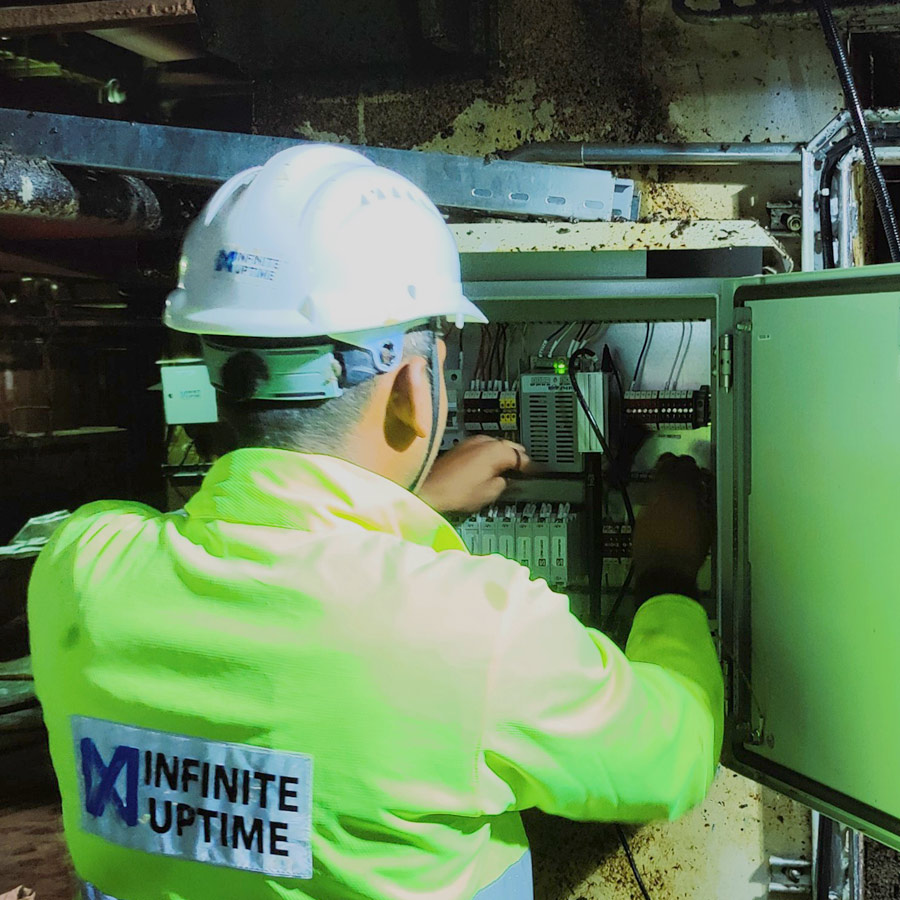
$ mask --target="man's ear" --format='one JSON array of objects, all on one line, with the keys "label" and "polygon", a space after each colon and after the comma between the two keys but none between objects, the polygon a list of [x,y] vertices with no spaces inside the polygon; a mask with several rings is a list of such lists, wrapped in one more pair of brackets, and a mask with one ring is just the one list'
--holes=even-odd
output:
[{"label": "man's ear", "polygon": [[428,360],[417,356],[403,362],[395,372],[386,409],[385,426],[385,437],[394,450],[403,451],[417,438],[427,438],[431,431],[432,419],[432,393],[428,372]]}]

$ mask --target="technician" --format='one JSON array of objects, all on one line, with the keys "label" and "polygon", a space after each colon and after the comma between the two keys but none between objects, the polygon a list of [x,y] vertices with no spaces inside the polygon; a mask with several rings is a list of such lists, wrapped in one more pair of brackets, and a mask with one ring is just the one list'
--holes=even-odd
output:
[{"label": "technician", "polygon": [[625,652],[569,614],[568,601],[515,562],[496,556],[473,558],[439,511],[477,509],[499,497],[510,471],[528,462],[521,447],[504,441],[473,440],[433,465],[446,418],[443,328],[487,320],[462,294],[455,241],[438,211],[416,186],[343,147],[311,146],[281,152],[263,166],[236,175],[216,193],[186,237],[179,286],[168,300],[164,321],[173,329],[199,335],[218,396],[225,450],[183,512],[165,514],[133,502],[97,502],[80,509],[56,534],[37,561],[28,597],[34,671],[62,796],[67,843],[88,897],[122,900],[364,900],[524,900],[531,897],[531,861],[519,811],[533,806],[571,819],[634,822],[677,816],[702,799],[712,780],[721,744],[723,685],[704,611],[690,596],[710,542],[693,460],[671,461],[635,536],[636,587],[642,600]]}]

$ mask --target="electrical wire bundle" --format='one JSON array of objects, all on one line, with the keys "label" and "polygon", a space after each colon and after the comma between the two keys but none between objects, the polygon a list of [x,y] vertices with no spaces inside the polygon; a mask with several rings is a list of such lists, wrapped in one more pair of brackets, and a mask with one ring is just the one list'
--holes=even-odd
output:
[{"label": "electrical wire bundle", "polygon": [[597,339],[604,328],[604,323],[577,322],[563,324],[548,336],[543,342],[537,354],[538,358],[554,358],[557,354],[557,349],[564,340],[575,330],[574,336],[570,339],[567,349],[559,354],[569,360],[575,352],[585,347]]},{"label": "electrical wire bundle", "polygon": [[[853,121],[854,134],[852,140],[861,150],[887,240],[892,262],[900,262],[900,230],[891,198],[880,166],[877,161],[874,144],[865,117],[846,51],[839,35],[829,0],[814,0],[822,28],[836,68],[845,98],[845,104]],[[827,268],[830,256],[831,267],[834,263],[831,241],[833,237],[830,216],[824,216],[822,221],[828,220],[828,233],[823,230],[823,252]],[[823,188],[830,189],[830,180],[826,183],[823,176]],[[828,198],[822,197],[822,206],[828,206]]]},{"label": "electrical wire bundle", "polygon": [[643,368],[646,362],[647,354],[655,329],[655,324],[648,322],[646,326],[644,341],[635,366],[630,386],[630,390],[635,390],[636,386],[643,371]]},{"label": "electrical wire bundle", "polygon": [[482,329],[479,350],[473,374],[474,379],[485,382],[498,381],[503,379],[507,364],[507,338],[510,325],[505,324],[486,325]]},{"label": "electrical wire bundle", "polygon": [[693,334],[693,322],[682,323],[682,328],[681,335],[674,360],[667,380],[665,386],[666,390],[673,389],[677,389],[677,385],[680,378],[689,352]]},{"label": "electrical wire bundle", "polygon": [[[573,353],[569,360],[569,377],[575,394],[604,452],[611,462],[616,461],[611,453],[609,445],[577,381],[578,363],[582,357],[597,357],[592,351],[584,347]],[[616,824],[616,832],[643,899],[652,900],[639,871],[626,835],[621,825]],[[633,563],[629,569],[615,602],[601,625],[601,630],[605,631],[613,619],[630,586],[634,573]],[[628,492],[626,479],[620,475],[615,487],[621,493],[629,523],[633,530],[635,519],[633,509]],[[620,400],[625,401],[620,378],[607,347],[604,351],[604,361],[610,366],[620,393]],[[635,371],[633,381],[637,378],[651,339],[651,329],[648,323],[644,344]]]},{"label": "electrical wire bundle", "polygon": [[[618,452],[614,454],[587,401],[577,379],[581,360],[585,358],[597,359],[596,354],[585,346],[574,352],[569,361],[569,379],[576,397],[608,461],[607,472],[612,473],[611,486],[621,494],[628,522],[633,531],[635,520],[635,516],[627,485],[628,473],[620,471],[621,444]],[[631,565],[614,604],[601,623],[601,630],[606,630],[614,618],[630,586],[633,576],[633,567]],[[607,347],[604,352],[603,367],[614,375],[620,394],[620,400],[624,401],[621,380]],[[597,576],[598,586],[602,583],[602,555],[601,566]],[[649,343],[649,326],[648,336],[645,342],[644,353]]]}]

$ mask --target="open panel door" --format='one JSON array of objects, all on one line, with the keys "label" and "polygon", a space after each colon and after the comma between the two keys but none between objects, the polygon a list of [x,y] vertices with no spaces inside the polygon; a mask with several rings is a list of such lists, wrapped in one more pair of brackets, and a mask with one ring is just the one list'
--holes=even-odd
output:
[{"label": "open panel door", "polygon": [[735,385],[735,555],[733,604],[723,610],[724,658],[731,667],[733,721],[727,763],[890,845],[900,848],[900,265],[729,282],[735,308]]}]

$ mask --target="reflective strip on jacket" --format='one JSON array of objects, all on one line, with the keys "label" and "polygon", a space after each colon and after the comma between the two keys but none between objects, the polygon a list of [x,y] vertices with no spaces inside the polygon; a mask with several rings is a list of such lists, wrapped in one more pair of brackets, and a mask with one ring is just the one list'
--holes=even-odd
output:
[{"label": "reflective strip on jacket", "polygon": [[[80,878],[119,900],[218,899],[466,900],[524,863],[528,847],[518,811],[530,807],[573,819],[636,822],[677,816],[702,799],[714,775],[722,733],[722,679],[704,613],[696,602],[676,595],[653,598],[639,610],[624,654],[605,636],[580,624],[569,612],[567,600],[516,563],[497,556],[472,558],[451,526],[416,496],[378,476],[335,458],[272,450],[241,450],[220,458],[182,514],[162,514],[140,503],[98,502],[82,508],[58,531],[37,561],[28,596],[34,671],[61,791],[67,842]],[[100,837],[80,797],[90,771],[77,761],[72,723],[93,720],[205,741],[217,746],[311,757],[311,879],[282,878],[187,857],[133,849]],[[120,817],[123,795],[113,775],[92,791],[105,790],[97,815]],[[198,821],[179,840],[203,844]],[[112,771],[111,761],[93,749],[100,775]]]}]

